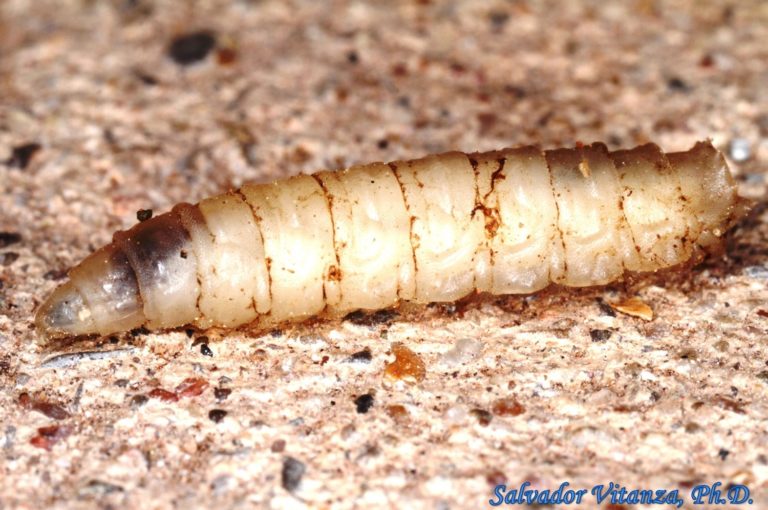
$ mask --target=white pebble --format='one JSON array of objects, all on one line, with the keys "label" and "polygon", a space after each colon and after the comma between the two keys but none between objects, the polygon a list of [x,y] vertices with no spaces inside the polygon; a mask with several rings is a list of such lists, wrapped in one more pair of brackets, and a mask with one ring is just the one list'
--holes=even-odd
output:
[{"label": "white pebble", "polygon": [[453,348],[444,353],[441,357],[441,361],[448,365],[454,365],[463,363],[475,359],[481,352],[483,348],[483,343],[474,339],[466,338],[462,338],[456,342]]},{"label": "white pebble", "polygon": [[735,138],[730,142],[729,147],[729,154],[731,159],[736,162],[743,162],[747,160],[751,157],[751,149],[750,144],[748,140],[743,138]]}]

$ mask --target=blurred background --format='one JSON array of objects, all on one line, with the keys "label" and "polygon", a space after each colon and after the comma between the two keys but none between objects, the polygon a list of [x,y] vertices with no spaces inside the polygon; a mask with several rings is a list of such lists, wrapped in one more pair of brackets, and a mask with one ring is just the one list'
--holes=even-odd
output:
[{"label": "blurred background", "polygon": [[[298,505],[294,499],[280,500],[279,467],[252,476],[228,473],[245,484],[231,486],[188,459],[183,472],[168,467],[181,456],[229,449],[232,444],[213,434],[202,448],[199,436],[167,436],[171,446],[144,447],[134,460],[131,431],[110,431],[131,392],[113,385],[115,367],[95,377],[87,367],[56,372],[34,372],[40,356],[31,344],[30,318],[35,306],[75,262],[110,239],[113,231],[133,225],[138,209],[166,210],[179,201],[192,202],[243,183],[365,162],[411,158],[448,150],[481,151],[526,144],[551,148],[603,140],[611,150],[653,141],[668,151],[685,149],[706,137],[727,154],[746,196],[764,197],[768,145],[768,3],[762,0],[488,1],[393,0],[388,2],[249,0],[1,0],[0,5],[0,289],[0,347],[5,364],[5,397],[6,451],[13,462],[0,469],[0,503],[25,506],[23,495],[53,503],[108,496],[125,505],[158,498],[157,506],[217,501]],[[636,483],[667,480],[674,484],[705,477],[745,478],[762,487],[768,475],[765,457],[751,447],[763,433],[765,412],[745,413],[736,428],[746,440],[718,449],[735,430],[713,417],[697,447],[715,449],[693,463],[689,447],[663,438],[643,451],[646,436],[630,438],[604,431],[588,414],[581,426],[595,433],[574,443],[557,435],[539,436],[536,427],[516,429],[517,446],[503,446],[505,436],[470,434],[439,453],[413,445],[413,466],[401,472],[391,466],[388,447],[380,445],[376,467],[333,473],[335,439],[314,439],[313,454],[303,453],[317,482],[303,495],[305,504],[339,504],[355,494],[372,504],[448,508],[485,504],[494,482],[530,474],[545,484],[572,476],[587,481],[614,474]],[[73,452],[53,454],[28,446],[29,431],[42,424],[18,410],[19,373],[35,375],[30,391],[52,391],[68,402],[85,379],[91,418],[104,426],[69,438]],[[88,482],[115,458],[143,465],[142,455],[171,459],[162,469],[137,468],[143,475],[114,475],[112,485],[89,487]],[[457,381],[444,386],[446,402],[483,394],[483,387],[502,385],[491,363],[484,373],[466,376],[481,385],[473,392]],[[131,365],[133,381],[160,377],[157,345]],[[764,295],[768,270],[754,265],[755,289],[745,284],[742,297]],[[762,222],[745,249],[754,256],[767,253]],[[186,431],[190,415],[157,417],[155,437],[167,437],[158,423],[165,419]],[[672,407],[633,416],[653,427]],[[703,386],[696,377],[677,382],[680,396]],[[646,452],[632,462],[604,453],[610,450]],[[573,397],[582,402],[598,390],[575,385]],[[553,444],[566,450],[544,459],[524,456],[549,451]],[[462,465],[450,475],[439,474],[450,458]],[[115,408],[101,405],[107,391],[115,391]],[[384,431],[393,423],[385,415],[372,417]],[[326,426],[343,428],[342,417],[330,414]],[[234,353],[218,366],[241,366]],[[436,417],[427,415],[420,426],[427,431]],[[182,358],[192,366],[200,361],[185,351]],[[702,343],[723,333],[719,329],[702,337]],[[497,450],[493,463],[482,453]],[[281,450],[269,457],[279,466]],[[364,435],[361,444],[377,443]]]}]

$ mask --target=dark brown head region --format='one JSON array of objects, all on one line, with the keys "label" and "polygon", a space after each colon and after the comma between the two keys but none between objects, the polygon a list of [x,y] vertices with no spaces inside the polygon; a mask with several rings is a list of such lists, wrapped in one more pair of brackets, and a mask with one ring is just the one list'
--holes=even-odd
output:
[{"label": "dark brown head region", "polygon": [[178,259],[182,250],[189,250],[190,236],[182,224],[179,216],[174,210],[144,222],[139,223],[127,231],[115,233],[114,241],[124,253],[135,271],[139,286],[142,291],[147,288],[168,284],[171,273],[168,268],[168,261]]},{"label": "dark brown head region", "polygon": [[109,271],[105,274],[98,287],[102,295],[97,298],[103,301],[112,303],[114,310],[116,314],[125,316],[136,313],[137,303],[140,307],[139,289],[136,275],[125,253],[118,248],[109,257]]}]

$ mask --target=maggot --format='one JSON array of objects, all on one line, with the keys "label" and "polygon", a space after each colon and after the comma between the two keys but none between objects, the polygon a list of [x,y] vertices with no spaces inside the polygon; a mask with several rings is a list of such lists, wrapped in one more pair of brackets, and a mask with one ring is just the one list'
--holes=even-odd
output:
[{"label": "maggot", "polygon": [[232,328],[251,323],[260,328],[316,316],[337,317],[358,309],[376,310],[402,303],[452,302],[472,293],[530,294],[553,283],[576,288],[610,283],[628,272],[651,272],[690,261],[719,243],[726,230],[747,210],[747,202],[739,197],[724,158],[709,142],[700,142],[686,152],[664,153],[654,143],[610,153],[603,144],[545,151],[532,146],[471,154],[451,152],[409,161],[367,164],[333,172],[325,171],[264,184],[250,184],[192,205],[183,202],[168,212],[114,235],[113,241],[83,260],[38,309],[35,323],[42,339],[121,332],[135,328],[164,329],[187,325]]}]

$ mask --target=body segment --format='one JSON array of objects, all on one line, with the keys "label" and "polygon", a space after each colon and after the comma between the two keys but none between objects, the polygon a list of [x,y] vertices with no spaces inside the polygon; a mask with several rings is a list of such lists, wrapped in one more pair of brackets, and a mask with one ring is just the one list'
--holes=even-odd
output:
[{"label": "body segment", "polygon": [[179,204],[172,211],[115,234],[113,242],[91,255],[70,272],[70,278],[39,309],[35,323],[44,338],[90,334],[107,334],[138,327],[169,328],[186,325],[234,327],[251,323],[264,327],[320,315],[339,316],[358,309],[376,310],[405,301],[420,303],[453,301],[475,292],[528,294],[553,283],[577,287],[606,284],[628,272],[653,271],[683,263],[718,241],[744,209],[722,155],[708,143],[699,143],[687,152],[665,154],[652,143],[627,151],[608,152],[603,144],[544,152],[533,147],[469,154],[453,152],[411,161],[373,164],[245,187],[195,204]]}]

